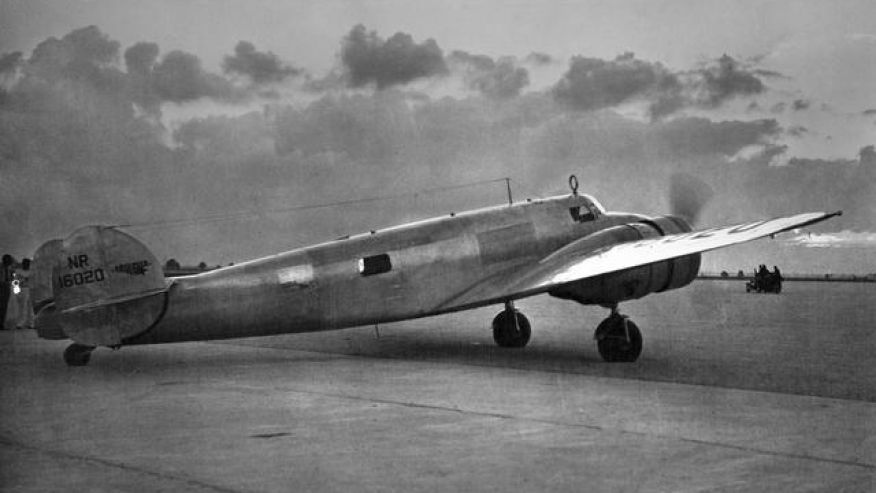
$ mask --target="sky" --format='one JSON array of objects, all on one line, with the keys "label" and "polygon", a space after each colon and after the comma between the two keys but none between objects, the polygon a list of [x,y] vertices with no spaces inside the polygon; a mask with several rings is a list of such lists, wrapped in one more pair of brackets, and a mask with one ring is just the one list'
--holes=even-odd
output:
[{"label": "sky", "polygon": [[[510,177],[518,197],[565,193],[569,173],[609,209],[657,214],[669,212],[668,181],[679,172],[698,176],[715,190],[699,221],[706,227],[814,210],[845,210],[842,218],[761,246],[710,253],[703,260],[706,271],[735,270],[760,263],[781,264],[785,271],[876,273],[876,5],[871,1],[440,1],[258,1],[0,0],[0,250],[27,257],[45,240],[64,237],[81,224],[124,224],[162,259],[175,258],[185,264],[240,261],[349,234],[462,209],[500,203],[504,197],[503,177]],[[393,198],[325,208],[300,207],[389,196]]]}]

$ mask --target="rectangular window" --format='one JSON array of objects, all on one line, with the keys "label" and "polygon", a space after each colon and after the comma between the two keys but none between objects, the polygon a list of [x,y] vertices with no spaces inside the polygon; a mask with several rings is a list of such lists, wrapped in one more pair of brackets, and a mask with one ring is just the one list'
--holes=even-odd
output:
[{"label": "rectangular window", "polygon": [[385,253],[359,259],[358,265],[360,274],[363,276],[367,276],[384,273],[390,271],[392,267],[389,255]]}]

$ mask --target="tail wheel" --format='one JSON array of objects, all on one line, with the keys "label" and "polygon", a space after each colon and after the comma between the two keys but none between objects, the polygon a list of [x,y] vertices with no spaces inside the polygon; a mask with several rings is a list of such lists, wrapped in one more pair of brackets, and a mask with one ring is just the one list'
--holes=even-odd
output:
[{"label": "tail wheel", "polygon": [[598,352],[606,362],[635,362],[641,354],[643,344],[642,334],[637,326],[625,316],[613,315],[602,321],[596,329],[596,336]]},{"label": "tail wheel", "polygon": [[63,355],[65,361],[68,366],[83,366],[87,365],[90,359],[91,352],[95,349],[94,346],[91,346],[74,343],[66,348]]},{"label": "tail wheel", "polygon": [[495,341],[498,346],[503,347],[520,348],[526,346],[531,336],[531,326],[527,318],[521,313],[515,309],[502,311],[495,317],[492,323],[493,335]]}]

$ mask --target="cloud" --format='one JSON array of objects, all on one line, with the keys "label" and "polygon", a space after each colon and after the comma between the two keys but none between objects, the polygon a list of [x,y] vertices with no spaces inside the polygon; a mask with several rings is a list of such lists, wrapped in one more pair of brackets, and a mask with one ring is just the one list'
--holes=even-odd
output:
[{"label": "cloud", "polygon": [[249,76],[255,83],[279,82],[288,77],[298,75],[300,70],[283,64],[277,55],[271,52],[260,52],[256,50],[254,45],[247,41],[239,41],[235,48],[235,55],[224,57],[223,68],[226,73],[237,73]]},{"label": "cloud", "polygon": [[521,90],[529,84],[529,75],[527,69],[517,66],[515,59],[506,56],[496,61],[485,55],[474,55],[458,50],[451,53],[447,58],[451,65],[456,67],[462,71],[464,80],[467,86],[472,89],[477,90],[489,98],[496,99],[508,99],[519,95]]},{"label": "cloud", "polygon": [[476,71],[487,72],[495,69],[496,65],[493,59],[486,55],[475,55],[462,50],[455,50],[447,56],[447,61],[454,65],[460,65],[464,68],[470,68],[476,70]]},{"label": "cloud", "polygon": [[795,99],[792,104],[792,109],[795,111],[799,111],[807,109],[810,107],[811,103],[810,101],[803,99]]},{"label": "cloud", "polygon": [[146,42],[139,42],[125,50],[124,57],[128,73],[131,74],[147,76],[151,74],[155,65],[160,51],[159,47],[156,43]]},{"label": "cloud", "polygon": [[204,97],[210,97],[218,99],[232,100],[239,96],[230,82],[219,76],[205,72],[198,57],[186,52],[176,50],[167,53],[155,67],[152,74],[154,88],[157,94],[164,100],[175,102],[182,102],[195,100]]},{"label": "cloud", "polygon": [[758,77],[766,78],[770,78],[787,79],[787,76],[779,72],[771,70],[759,68],[751,69],[751,74]]},{"label": "cloud", "polygon": [[347,73],[350,87],[360,87],[374,83],[380,90],[394,85],[405,84],[416,79],[447,74],[448,70],[441,49],[435,41],[430,39],[419,44],[415,43],[409,34],[398,32],[385,41],[374,31],[368,32],[362,24],[354,27],[343,40],[341,52],[341,59]]},{"label": "cloud", "polygon": [[114,65],[117,59],[120,45],[117,41],[111,40],[94,25],[72,31],[61,39],[50,38],[38,44],[27,63],[26,70],[28,75],[40,78],[48,82],[56,82],[64,79],[85,82],[101,90],[110,91],[119,90],[122,86],[121,74]]},{"label": "cloud", "polygon": [[664,123],[655,128],[660,138],[678,152],[701,154],[717,153],[726,156],[734,156],[746,147],[757,145],[766,145],[775,137],[779,135],[781,129],[777,121],[772,119],[766,119],[751,121],[733,121],[713,122],[704,118],[689,117],[676,119]]},{"label": "cloud", "polygon": [[[636,59],[632,53],[625,53],[612,61],[576,56],[572,58],[569,69],[552,89],[552,93],[555,99],[564,106],[580,111],[595,110],[614,106],[636,98],[643,98],[647,96],[672,93],[678,86],[678,79],[659,63],[651,63]],[[667,97],[661,105],[661,112],[666,111],[671,104],[671,99]]]},{"label": "cloud", "polygon": [[792,136],[796,137],[800,137],[809,132],[808,128],[804,126],[796,125],[797,126],[792,126],[787,129],[787,133]]},{"label": "cloud", "polygon": [[0,106],[2,106],[7,96],[8,90],[14,83],[19,73],[19,69],[23,64],[23,56],[21,52],[4,53],[0,58]]},{"label": "cloud", "polygon": [[10,52],[12,53],[7,53],[0,56],[0,75],[12,73],[17,70],[23,60],[23,56],[21,52]]},{"label": "cloud", "polygon": [[778,114],[784,112],[787,107],[787,103],[783,102],[780,102],[776,103],[770,107],[770,112],[774,114]]},{"label": "cloud", "polygon": [[547,54],[538,52],[532,52],[524,58],[524,62],[529,64],[536,65],[547,65],[553,62],[553,57]]},{"label": "cloud", "polygon": [[876,247],[876,232],[859,232],[847,230],[834,233],[811,233],[803,235],[799,235],[783,240],[785,242],[789,244],[811,248],[872,248]]},{"label": "cloud", "polygon": [[693,107],[713,109],[736,97],[759,94],[765,91],[766,87],[758,76],[760,70],[748,68],[727,54],[695,70],[682,72],[672,72],[659,63],[654,63],[636,59],[632,53],[626,53],[611,61],[577,56],[572,59],[569,69],[553,89],[554,98],[566,107],[581,111],[595,110],[612,107],[629,102],[640,101],[647,103],[650,116],[654,119],[666,117],[683,109]]},{"label": "cloud", "polygon": [[698,104],[709,107],[715,107],[732,98],[744,95],[755,95],[763,92],[766,88],[762,81],[753,73],[733,58],[725,54],[713,63],[693,72],[696,78],[693,83],[697,92],[695,100]]}]

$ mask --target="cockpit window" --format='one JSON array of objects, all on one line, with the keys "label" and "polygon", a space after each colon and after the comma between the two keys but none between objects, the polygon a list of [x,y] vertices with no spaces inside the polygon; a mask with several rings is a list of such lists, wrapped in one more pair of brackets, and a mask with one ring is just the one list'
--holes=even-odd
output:
[{"label": "cockpit window", "polygon": [[577,205],[573,207],[569,207],[569,213],[572,217],[572,220],[578,223],[585,223],[588,221],[592,221],[598,217],[599,213],[596,208],[592,208],[588,205],[582,206]]}]

